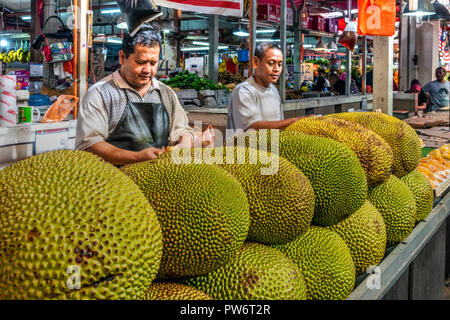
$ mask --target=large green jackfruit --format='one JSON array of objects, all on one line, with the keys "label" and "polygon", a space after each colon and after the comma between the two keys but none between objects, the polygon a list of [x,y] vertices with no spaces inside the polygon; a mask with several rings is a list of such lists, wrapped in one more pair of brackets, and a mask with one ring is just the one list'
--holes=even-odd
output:
[{"label": "large green jackfruit", "polygon": [[432,188],[428,180],[417,170],[413,170],[413,171],[402,177],[400,180],[406,184],[412,193],[415,199],[416,203],[416,223],[424,219],[428,216],[431,211],[433,207],[434,197],[434,193]]},{"label": "large green jackfruit", "polygon": [[369,201],[376,207],[383,217],[386,227],[387,243],[387,247],[397,244],[407,238],[413,229],[415,224],[416,214],[416,203],[413,195],[407,186],[407,185],[394,175],[391,175],[387,182],[370,189],[369,188],[368,197]]},{"label": "large green jackfruit", "polygon": [[420,140],[416,132],[409,124],[393,116],[387,114],[376,112],[348,112],[329,115],[324,117],[336,117],[353,121],[358,123],[372,130],[382,137],[390,146],[394,156],[393,174],[399,178],[414,170],[419,163],[421,156],[421,147]]},{"label": "large green jackfruit", "polygon": [[[222,153],[224,160],[220,166],[236,177],[243,187],[246,193],[250,208],[250,226],[247,241],[253,241],[268,244],[282,244],[293,240],[307,230],[310,226],[314,211],[314,191],[309,181],[298,168],[285,159],[275,154],[270,154],[264,151],[250,148],[239,148],[230,147],[226,148],[216,148],[215,152]],[[246,157],[239,160],[240,156]]]},{"label": "large green jackfruit", "polygon": [[355,265],[357,275],[367,272],[367,267],[378,265],[384,257],[386,246],[386,227],[382,215],[370,202],[366,200],[362,207],[356,212],[338,224],[328,227],[330,229],[338,233],[345,242],[349,248]]},{"label": "large green jackfruit", "polygon": [[250,222],[249,207],[245,193],[239,182],[227,171],[215,165],[202,163],[179,164],[173,161],[170,152],[160,158],[150,161],[132,164],[122,168],[123,172],[131,178],[141,189],[156,212],[161,225],[163,236],[163,253],[158,278],[165,279],[194,276],[211,272],[230,261],[241,247],[247,236]]},{"label": "large green jackfruit", "polygon": [[18,162],[0,171],[0,299],[140,299],[157,274],[162,253],[162,234],[156,214],[138,187],[118,169],[92,154],[84,151],[63,150],[43,153]]},{"label": "large green jackfruit", "polygon": [[315,210],[312,223],[316,225],[327,226],[338,223],[356,211],[364,203],[368,190],[366,177],[358,159],[352,150],[345,145],[332,139],[314,136],[298,132],[280,132],[280,155],[298,167],[311,183],[315,194]]},{"label": "large green jackfruit", "polygon": [[393,163],[393,154],[388,144],[377,134],[371,130],[357,123],[343,119],[327,117],[316,117],[314,118],[305,118],[298,121],[287,127],[285,131],[294,131],[333,139],[343,143],[353,150],[358,158],[366,175],[369,187],[383,183],[388,179],[392,171]]},{"label": "large green jackfruit", "polygon": [[308,300],[338,300],[347,298],[352,291],[354,287],[356,276],[355,269],[350,250],[342,238],[335,232],[326,228],[316,226],[312,226],[309,231],[292,242],[279,246],[273,246],[279,249],[294,261],[299,267],[303,275],[307,288]]},{"label": "large green jackfruit", "polygon": [[204,293],[193,287],[179,283],[169,282],[153,282],[148,289],[145,294],[144,299],[147,300],[213,300],[210,296]]},{"label": "large green jackfruit", "polygon": [[215,299],[220,300],[306,300],[306,286],[302,275],[297,265],[280,251],[278,249],[257,243],[246,242],[240,250],[235,258],[231,262],[215,271],[205,275],[184,280],[183,283],[193,286],[206,293]]}]

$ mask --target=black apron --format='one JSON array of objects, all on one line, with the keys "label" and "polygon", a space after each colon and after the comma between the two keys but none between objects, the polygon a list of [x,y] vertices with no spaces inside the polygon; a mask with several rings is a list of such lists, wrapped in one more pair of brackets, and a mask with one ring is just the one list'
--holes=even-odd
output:
[{"label": "black apron", "polygon": [[116,127],[105,141],[119,148],[131,151],[139,151],[150,147],[157,148],[168,147],[168,142],[170,120],[164,104],[160,103],[153,103],[131,102],[127,92],[125,92],[128,101],[124,111]]}]

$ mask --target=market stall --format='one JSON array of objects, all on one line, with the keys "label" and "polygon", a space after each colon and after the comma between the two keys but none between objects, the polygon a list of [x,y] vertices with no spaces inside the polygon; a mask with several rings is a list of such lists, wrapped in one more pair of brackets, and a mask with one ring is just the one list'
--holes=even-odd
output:
[{"label": "market stall", "polygon": [[[14,7],[15,2],[3,0],[9,9],[3,11],[0,35],[0,109],[0,213],[8,223],[0,223],[0,231],[12,237],[0,237],[0,269],[0,299],[68,298],[73,299],[157,299],[159,282],[189,285],[193,293],[189,298],[243,300],[264,299],[286,300],[321,299],[442,299],[445,279],[449,273],[450,157],[447,109],[425,116],[415,94],[392,92],[402,79],[401,43],[395,42],[395,32],[400,32],[396,17],[405,11],[405,4],[390,3],[389,35],[356,30],[356,17],[363,21],[358,1],[236,1],[229,7],[187,6],[176,1],[158,0],[157,17],[151,22],[162,38],[157,78],[172,89],[187,115],[201,160],[211,161],[200,165],[174,163],[177,147],[165,147],[161,160],[122,164],[105,161],[90,152],[75,150],[78,107],[90,87],[120,68],[119,55],[124,35],[132,27],[126,1],[116,2],[64,1],[58,6],[52,1],[37,1],[25,7]],[[259,130],[259,161],[244,164],[210,163],[223,157],[222,144],[230,141],[226,131],[228,107],[232,90],[253,75],[252,59],[255,46],[261,42],[278,42],[283,53],[283,72],[276,86],[280,95],[283,118],[306,116],[267,139]],[[315,90],[320,74],[335,76],[341,84],[340,91],[331,85]],[[162,291],[163,300],[186,295],[183,287]],[[263,175],[267,159],[277,160],[277,172]],[[82,266],[82,287],[72,287]],[[302,268],[311,268],[310,273],[301,273]],[[53,252],[55,241],[62,247]],[[32,206],[29,194],[37,197]],[[226,286],[238,279],[236,286]]]}]

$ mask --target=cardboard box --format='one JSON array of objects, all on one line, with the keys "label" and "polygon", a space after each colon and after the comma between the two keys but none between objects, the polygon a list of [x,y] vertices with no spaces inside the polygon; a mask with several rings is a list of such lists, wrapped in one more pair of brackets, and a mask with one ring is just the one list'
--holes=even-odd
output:
[{"label": "cardboard box", "polygon": [[313,30],[321,31],[325,31],[326,27],[326,22],[324,18],[320,16],[314,16],[313,19]]},{"label": "cardboard box", "polygon": [[337,34],[339,30],[338,20],[336,19],[327,19],[326,22],[326,31],[331,33],[335,33]]},{"label": "cardboard box", "polygon": [[[280,18],[279,11],[279,7],[271,4],[259,4],[257,8],[257,20],[267,21],[272,22],[279,22],[279,16]],[[277,16],[277,8],[278,7],[278,19]]]}]

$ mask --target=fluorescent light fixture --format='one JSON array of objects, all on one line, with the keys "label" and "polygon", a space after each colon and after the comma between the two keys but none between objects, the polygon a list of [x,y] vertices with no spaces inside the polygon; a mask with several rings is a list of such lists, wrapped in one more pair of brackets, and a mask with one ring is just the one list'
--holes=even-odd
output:
[{"label": "fluorescent light fixture", "polygon": [[114,38],[108,37],[106,42],[109,43],[123,44],[122,43],[122,39],[118,38]]},{"label": "fluorescent light fixture", "polygon": [[[193,47],[181,48],[181,51],[207,51],[209,50],[209,46],[205,46],[203,47]],[[218,49],[227,49],[230,47],[226,46],[218,46]]]},{"label": "fluorescent light fixture", "polygon": [[100,11],[103,14],[108,14],[119,13],[122,11],[118,8],[115,9],[113,8],[109,9],[104,9]]},{"label": "fluorescent light fixture", "polygon": [[209,46],[209,42],[195,41],[191,42],[195,45],[205,46]]},{"label": "fluorescent light fixture", "polygon": [[121,23],[117,24],[117,27],[120,29],[128,29],[128,26],[126,22],[119,22]]},{"label": "fluorescent light fixture", "polygon": [[168,29],[163,29],[162,32],[168,34],[166,33],[170,33],[170,30]]},{"label": "fluorescent light fixture", "polygon": [[277,30],[273,29],[258,29],[260,30],[256,30],[257,35],[259,33],[273,33]]},{"label": "fluorescent light fixture", "polygon": [[278,39],[256,39],[256,42],[279,42],[282,40]]},{"label": "fluorescent light fixture", "polygon": [[312,44],[303,44],[303,47],[306,48],[314,48],[314,45]]},{"label": "fluorescent light fixture", "polygon": [[28,16],[21,16],[21,19],[24,20],[31,20],[32,16],[31,18],[31,15],[26,15]]},{"label": "fluorescent light fixture", "polygon": [[243,30],[239,30],[232,33],[235,35],[241,37],[249,36],[249,33]]},{"label": "fluorescent light fixture", "polygon": [[0,46],[3,47],[7,47],[8,43],[6,40],[1,40],[0,42]]}]

